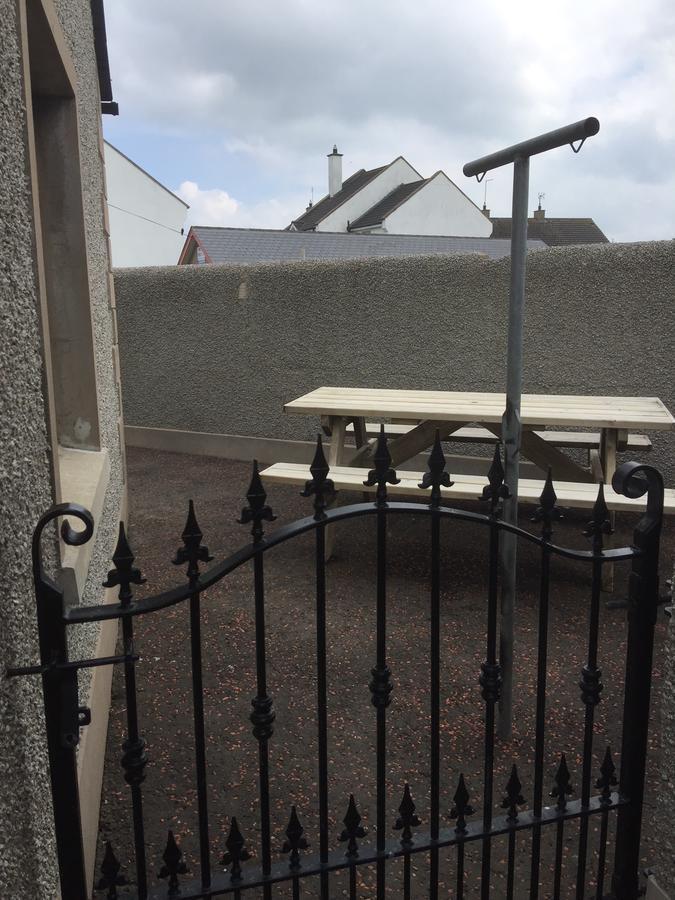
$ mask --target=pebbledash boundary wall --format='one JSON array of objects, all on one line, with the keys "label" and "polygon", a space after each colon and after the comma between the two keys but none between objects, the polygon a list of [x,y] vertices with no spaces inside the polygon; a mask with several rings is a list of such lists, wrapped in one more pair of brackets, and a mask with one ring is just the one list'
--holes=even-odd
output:
[{"label": "pebbledash boundary wall", "polygon": [[[124,408],[128,443],[250,459],[253,448],[264,460],[306,458],[307,449],[286,442],[313,440],[319,420],[283,414],[283,403],[322,385],[489,391],[504,390],[510,261],[471,255],[273,264],[120,269],[115,271]],[[524,391],[542,393],[658,396],[675,412],[672,348],[675,337],[675,241],[545,249],[528,254],[524,358]],[[648,458],[663,471],[669,486],[675,486],[675,434],[652,433],[653,450]]]}]

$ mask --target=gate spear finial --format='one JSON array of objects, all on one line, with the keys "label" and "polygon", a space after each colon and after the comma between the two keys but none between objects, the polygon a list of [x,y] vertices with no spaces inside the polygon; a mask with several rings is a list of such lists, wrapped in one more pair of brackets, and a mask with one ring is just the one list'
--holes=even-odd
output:
[{"label": "gate spear finial", "polygon": [[348,809],[343,821],[345,825],[340,837],[341,842],[348,842],[346,854],[349,858],[358,856],[358,844],[356,839],[366,836],[366,831],[361,824],[361,817],[358,811],[353,794],[350,794]]},{"label": "gate spear finial", "polygon": [[401,839],[401,843],[404,847],[412,845],[412,828],[420,825],[420,820],[416,813],[416,808],[411,795],[408,782],[405,782],[403,798],[399,807],[399,816],[395,822],[394,829],[402,831]]},{"label": "gate spear finial", "polygon": [[107,580],[103,582],[103,586],[107,588],[119,586],[119,600],[121,606],[128,606],[134,596],[131,589],[131,584],[140,585],[146,582],[139,569],[133,566],[135,557],[127,540],[124,523],[120,521],[118,540],[112,559],[115,567],[108,572]]},{"label": "gate spear finial", "polygon": [[299,850],[307,849],[309,845],[304,835],[304,829],[301,824],[298,817],[295,805],[291,806],[291,812],[288,825],[285,833],[287,838],[282,847],[282,853],[290,853],[289,865],[291,869],[295,870],[301,867]]},{"label": "gate spear finial", "polygon": [[334,499],[337,492],[334,487],[334,482],[328,478],[330,468],[323,451],[321,434],[318,434],[315,454],[310,469],[312,479],[306,481],[305,486],[300,495],[304,497],[314,496],[315,519],[320,520],[325,518],[325,509]]},{"label": "gate spear finial", "polygon": [[190,499],[187,519],[182,535],[184,547],[178,548],[172,561],[174,565],[188,564],[186,573],[188,578],[191,582],[196,580],[199,575],[199,562],[210,562],[213,558],[206,547],[201,544],[203,536],[195,515],[193,500]]},{"label": "gate spear finial", "polygon": [[266,504],[266,494],[259,473],[258,461],[254,459],[251,481],[246,495],[249,505],[243,509],[239,520],[239,524],[253,523],[251,531],[254,543],[258,543],[263,537],[262,521],[274,521],[275,517],[271,507]]},{"label": "gate spear finial", "polygon": [[450,813],[450,817],[457,820],[455,831],[459,834],[463,834],[467,831],[466,824],[466,817],[473,814],[474,810],[469,803],[469,794],[465,782],[463,774],[460,774],[458,786],[453,799],[454,805]]},{"label": "gate spear finial", "polygon": [[386,504],[387,495],[386,484],[396,485],[400,481],[391,465],[391,456],[388,447],[384,424],[381,424],[380,433],[378,437],[376,448],[373,458],[375,466],[368,474],[368,478],[364,482],[365,487],[377,484],[376,501],[379,505]]},{"label": "gate spear finial", "polygon": [[450,475],[446,470],[446,460],[442,448],[439,429],[436,429],[434,444],[431,451],[428,462],[428,471],[423,475],[422,482],[418,485],[422,490],[431,487],[430,505],[433,509],[441,505],[441,487],[450,487],[455,483],[450,480]]},{"label": "gate spear finial", "polygon": [[230,867],[230,877],[232,882],[236,882],[241,879],[241,862],[250,858],[250,854],[246,848],[243,836],[238,826],[237,819],[233,816],[231,820],[230,830],[226,842],[226,846],[227,850],[222,858],[222,864]]},{"label": "gate spear finial", "polygon": [[551,796],[557,799],[557,808],[562,811],[566,810],[567,802],[567,795],[573,794],[574,790],[570,783],[571,779],[570,773],[566,761],[565,753],[562,753],[558,769],[555,778],[555,785],[551,791]]},{"label": "gate spear finial", "polygon": [[526,802],[521,793],[522,786],[518,774],[516,765],[513,764],[511,772],[506,788],[506,795],[502,803],[502,808],[508,810],[507,817],[508,822],[516,823],[518,819],[518,806],[522,805]]}]

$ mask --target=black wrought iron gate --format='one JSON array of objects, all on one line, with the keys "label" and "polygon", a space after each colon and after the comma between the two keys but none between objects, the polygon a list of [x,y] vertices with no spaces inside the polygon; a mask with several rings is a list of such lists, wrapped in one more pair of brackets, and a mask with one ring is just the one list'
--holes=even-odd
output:
[{"label": "black wrought iron gate", "polygon": [[[647,510],[638,523],[632,547],[603,550],[603,536],[611,530],[601,485],[587,531],[591,550],[564,549],[552,542],[553,523],[559,514],[550,474],[535,517],[542,524],[539,536],[501,521],[501,501],[508,496],[498,447],[481,499],[488,505],[484,514],[442,506],[441,488],[451,484],[438,437],[421,488],[430,490],[429,504],[388,501],[386,485],[397,483],[383,433],[366,484],[377,488],[374,502],[329,508],[335,494],[320,440],[303,495],[313,497],[314,515],[264,534],[263,523],[274,518],[255,465],[241,522],[251,524],[252,542],[229,558],[203,571],[210,558],[191,505],[175,563],[186,567],[186,584],[153,596],[135,599],[131,588],[144,582],[122,528],[106,586],[120,589],[116,605],[66,607],[62,591],[44,574],[40,546],[42,532],[49,521],[66,515],[81,520],[85,530],[78,532],[64,520],[61,534],[68,545],[84,544],[94,533],[91,513],[71,503],[54,507],[40,519],[32,540],[41,658],[40,666],[10,670],[8,674],[42,674],[57,842],[63,898],[85,900],[86,890],[76,772],[76,745],[89,713],[78,705],[77,670],[116,663],[124,669],[127,730],[121,763],[130,789],[136,871],[128,874],[136,898],[240,896],[254,887],[271,899],[276,884],[290,883],[294,898],[306,887],[322,897],[329,897],[329,873],[344,870],[351,898],[357,897],[359,867],[376,866],[376,896],[411,896],[411,857],[416,853],[428,856],[428,881],[419,896],[439,897],[439,855],[453,847],[455,897],[465,895],[465,851],[472,842],[481,850],[481,897],[491,897],[492,844],[501,835],[506,841],[505,869],[506,897],[513,897],[517,842],[529,840],[530,896],[606,897],[606,854],[610,816],[616,816],[616,839],[610,896],[623,900],[636,898],[648,728],[653,639],[658,596],[658,560],[663,501],[663,479],[653,467],[628,462],[615,473],[613,490],[633,498],[647,494]],[[340,847],[333,846],[329,825],[328,790],[327,651],[325,537],[328,524],[374,516],[376,532],[376,654],[370,686],[377,736],[375,841],[367,843],[354,795],[349,796]],[[318,770],[319,852],[310,855],[298,809],[291,807],[281,861],[272,858],[283,823],[271,821],[268,748],[276,715],[267,688],[264,561],[266,551],[309,531],[315,535]],[[258,747],[260,839],[254,861],[232,810],[224,857],[211,846],[207,797],[200,605],[203,595],[226,576],[252,560],[255,608],[256,688],[250,717]],[[142,791],[147,757],[137,712],[135,620],[185,602],[189,603],[199,854],[199,875],[188,874],[175,836],[169,832],[158,884],[146,863]],[[441,757],[440,529],[443,519],[471,522],[486,529],[489,551],[486,654],[477,679],[485,706],[483,795],[473,800],[460,774],[449,825],[442,825],[440,781],[445,762]],[[387,795],[387,711],[393,696],[387,656],[387,520],[392,515],[426,516],[430,527],[429,765],[430,777],[429,822],[421,823],[411,796],[416,786],[405,784],[395,824],[400,836],[388,839],[394,798]],[[531,807],[527,810],[515,764],[503,796],[495,795],[495,712],[501,684],[497,650],[499,541],[505,530],[541,548],[535,744]],[[579,797],[574,801],[566,759],[562,755],[554,781],[555,806],[545,805],[545,748],[550,559],[560,555],[589,565],[591,573],[587,659],[579,681],[585,722]],[[593,772],[594,712],[602,690],[598,656],[599,615],[603,566],[622,560],[632,560],[629,589],[624,721],[618,784],[609,746],[599,772]],[[66,634],[72,625],[121,619],[123,654],[117,657],[70,661]],[[579,820],[575,884],[561,883],[563,845],[566,822]],[[556,836],[552,887],[540,889],[542,830],[553,829]],[[112,847],[108,845],[98,889],[114,899],[123,878]],[[595,816],[600,824],[596,871],[589,870],[589,822]],[[393,882],[388,861],[403,859],[402,881]],[[493,814],[497,802],[505,814]]]}]

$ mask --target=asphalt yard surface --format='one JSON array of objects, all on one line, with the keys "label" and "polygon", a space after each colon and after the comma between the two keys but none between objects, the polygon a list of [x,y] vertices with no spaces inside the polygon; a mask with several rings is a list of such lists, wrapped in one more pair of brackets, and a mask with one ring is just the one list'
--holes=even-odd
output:
[{"label": "asphalt yard surface", "polygon": [[[265,554],[267,678],[277,717],[269,747],[272,845],[278,862],[291,807],[295,804],[312,854],[318,852],[315,575],[312,533],[297,538]],[[350,793],[354,795],[369,841],[375,840],[375,713],[368,686],[375,661],[375,521],[372,516],[338,525],[335,554],[327,568],[329,824],[331,850],[337,850]],[[205,593],[201,603],[208,798],[213,872],[219,872],[232,815],[236,817],[252,858],[243,867],[260,864],[260,814],[258,802],[258,750],[249,717],[256,690],[253,577],[249,562]],[[179,876],[183,884],[199,874],[199,860],[188,603],[135,619],[139,721],[149,760],[142,789],[149,879],[152,886],[167,885],[159,877],[168,828],[177,836],[189,873]],[[485,706],[478,682],[486,641],[487,529],[456,521],[444,521],[442,531],[441,612],[441,825],[453,827],[449,816],[460,773],[464,776],[476,820],[482,816],[484,726]],[[401,836],[393,830],[405,782],[409,782],[423,832],[429,823],[429,519],[392,515],[388,535],[387,652],[394,685],[387,720],[388,839]],[[248,542],[250,526],[238,524],[252,468],[246,463],[129,449],[130,542],[147,583],[137,590],[138,597],[184,583],[184,568],[170,563],[181,542],[189,498],[193,499],[199,524],[215,564]],[[561,754],[565,752],[576,799],[581,779],[584,710],[578,684],[587,649],[590,572],[576,562],[554,559],[550,594],[545,761],[546,803]],[[520,542],[513,736],[508,742],[495,741],[494,816],[504,814],[501,805],[512,764],[517,762],[526,808],[532,803],[540,550],[533,544]],[[100,853],[110,839],[130,882],[134,879],[130,793],[120,765],[121,746],[127,734],[123,675],[118,667],[114,679],[100,827]],[[597,775],[607,744],[619,763],[625,653],[625,611],[602,606],[599,658],[604,688],[596,713],[594,747]],[[665,618],[659,614],[643,861],[652,862],[650,838],[654,796],[660,779],[658,706]],[[310,513],[312,504],[294,487],[277,486],[267,496],[278,520],[265,526],[270,531]],[[571,821],[564,829],[562,897],[573,897],[579,825]],[[582,533],[589,515],[576,512],[556,524],[556,543],[586,549],[590,544]],[[492,842],[492,897],[506,897],[507,838]],[[522,831],[517,840],[516,898],[528,896],[530,835]],[[556,829],[544,829],[540,897],[551,897]],[[480,843],[466,848],[466,897],[480,897]],[[441,851],[441,896],[455,896],[456,850]],[[428,897],[428,854],[413,856],[412,897]],[[591,823],[588,875],[589,894],[595,886],[599,817]],[[388,862],[388,897],[402,897],[402,861]],[[373,869],[365,866],[358,873],[358,897],[375,897]],[[347,871],[331,875],[331,896],[349,896]],[[622,517],[614,542],[627,544],[637,517]],[[666,525],[663,578],[673,557],[673,529]],[[628,568],[617,565],[615,600],[623,597]],[[302,885],[302,896],[318,896],[314,879]],[[275,887],[274,897],[291,897],[291,885]],[[612,861],[612,814],[607,867]],[[361,496],[341,497],[340,502],[360,502]],[[523,515],[522,526],[538,529]]]}]

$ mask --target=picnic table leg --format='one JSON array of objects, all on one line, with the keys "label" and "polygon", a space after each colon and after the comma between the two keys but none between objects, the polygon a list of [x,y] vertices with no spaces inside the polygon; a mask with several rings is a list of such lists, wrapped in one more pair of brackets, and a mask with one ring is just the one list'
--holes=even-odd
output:
[{"label": "picnic table leg", "polygon": [[355,442],[357,449],[360,448],[368,443],[365,420],[365,417],[355,417],[353,420]]},{"label": "picnic table leg", "polygon": [[[611,480],[616,469],[618,437],[618,431],[614,429],[602,429],[601,434],[599,452],[604,484],[611,485]],[[614,564],[607,564],[603,567],[602,590],[611,593],[614,589]],[[612,530],[614,529],[616,516],[615,512],[610,512],[609,519]],[[612,547],[612,538],[608,536],[607,547]]]},{"label": "picnic table leg", "polygon": [[[355,443],[356,447],[355,458],[359,451],[369,446],[368,441],[365,419],[364,417],[355,417],[353,420]],[[363,502],[369,502],[372,498],[370,494],[364,491],[362,495]],[[354,458],[352,458],[351,465],[354,465]]]},{"label": "picnic table leg", "polygon": [[[331,441],[329,447],[328,463],[330,468],[341,465],[344,459],[345,451],[345,445],[346,427],[349,420],[345,418],[337,416],[331,416],[329,420],[329,427],[331,431]],[[335,526],[327,526],[325,530],[325,561],[327,562],[331,558],[333,551],[335,535]]]}]

